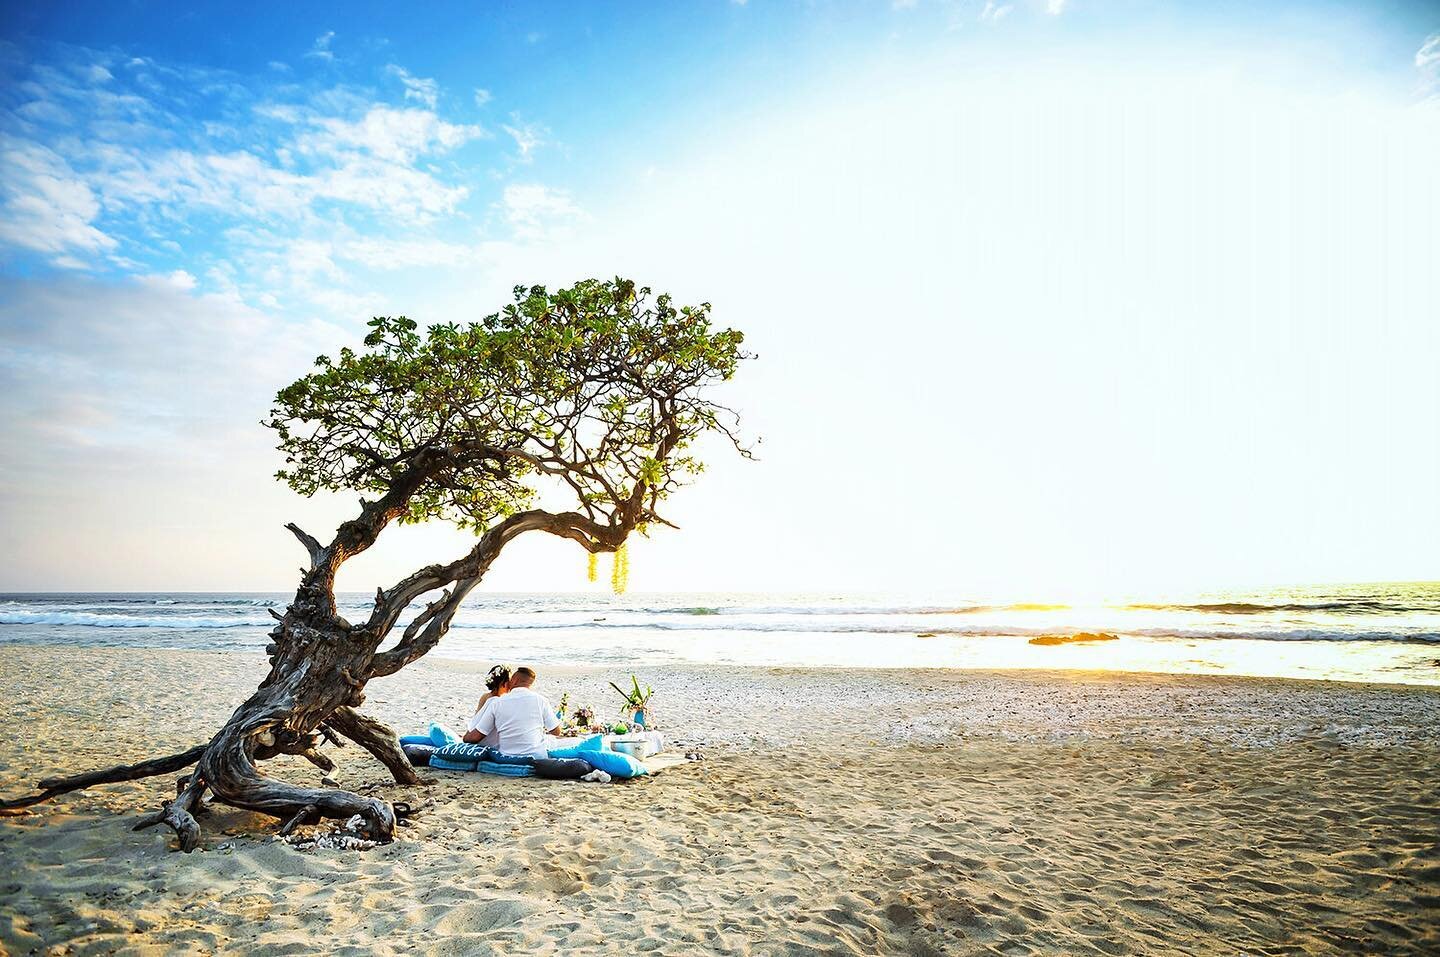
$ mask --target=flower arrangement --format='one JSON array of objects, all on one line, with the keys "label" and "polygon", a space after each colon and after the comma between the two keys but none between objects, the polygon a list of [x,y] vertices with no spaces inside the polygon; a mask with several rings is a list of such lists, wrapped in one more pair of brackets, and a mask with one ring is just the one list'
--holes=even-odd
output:
[{"label": "flower arrangement", "polygon": [[625,703],[622,709],[622,717],[627,717],[631,723],[643,728],[647,724],[646,713],[648,703],[653,695],[653,688],[647,685],[642,689],[636,676],[631,674],[632,686],[630,690],[625,689],[613,682],[609,684],[624,698]]}]

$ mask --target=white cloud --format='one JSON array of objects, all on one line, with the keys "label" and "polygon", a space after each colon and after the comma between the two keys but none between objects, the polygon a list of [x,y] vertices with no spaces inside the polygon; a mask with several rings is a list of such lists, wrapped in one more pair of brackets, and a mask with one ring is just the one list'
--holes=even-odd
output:
[{"label": "white cloud", "polygon": [[224,210],[247,210],[260,213],[302,214],[313,195],[313,184],[303,176],[271,167],[255,155],[241,151],[205,154],[174,150],[154,155],[107,149],[104,154],[105,164],[92,178],[108,206],[155,206],[177,218],[187,209]]},{"label": "white cloud", "polygon": [[1423,92],[1440,94],[1440,32],[1428,37],[1415,54],[1414,62],[1422,77]]},{"label": "white cloud", "polygon": [[338,289],[328,286],[315,289],[310,294],[310,300],[330,315],[349,320],[389,312],[385,298],[376,295],[354,292],[347,289]]},{"label": "white cloud", "polygon": [[16,108],[15,113],[27,120],[42,123],[49,123],[57,125],[69,125],[73,120],[72,114],[67,110],[49,99],[40,98],[27,102]]},{"label": "white cloud", "polygon": [[331,43],[335,35],[334,31],[329,31],[316,38],[311,49],[304,56],[330,61],[334,61],[334,54],[330,49]]},{"label": "white cloud", "polygon": [[409,163],[422,154],[452,149],[486,134],[480,126],[447,123],[433,112],[426,110],[375,105],[358,122],[329,117],[320,118],[315,121],[320,131],[300,138],[297,145],[304,151],[322,154],[332,154],[338,151],[362,151],[392,162]]},{"label": "white cloud", "polygon": [[506,187],[501,200],[502,213],[518,238],[531,240],[561,235],[579,221],[585,218],[585,214],[573,201],[567,192],[535,184],[514,184]]},{"label": "white cloud", "polygon": [[147,285],[172,288],[184,292],[189,292],[195,289],[197,283],[195,277],[185,270],[176,270],[168,274],[137,277],[137,281]]},{"label": "white cloud", "polygon": [[414,76],[402,67],[391,63],[386,68],[386,73],[398,79],[404,88],[404,95],[407,100],[415,100],[424,104],[433,110],[437,105],[439,88],[436,80]]},{"label": "white cloud", "polygon": [[993,22],[997,22],[1011,12],[1013,5],[1005,3],[997,2],[997,0],[986,0],[985,5],[980,14],[980,19]]},{"label": "white cloud", "polygon": [[337,249],[337,255],[360,264],[368,268],[384,270],[441,266],[456,266],[474,262],[477,257],[477,247],[461,243],[453,243],[435,239],[410,239],[364,238],[344,244]]},{"label": "white cloud", "polygon": [[72,266],[79,261],[74,254],[100,252],[115,248],[116,240],[92,225],[100,213],[100,204],[92,191],[61,156],[46,147],[10,136],[0,139],[0,195],[3,199],[4,216],[0,218],[0,243],[50,254],[59,265]]},{"label": "white cloud", "polygon": [[1046,9],[1049,14],[1053,16],[1057,16],[1061,14],[1065,11],[1067,4],[1067,0],[1047,0]]},{"label": "white cloud", "polygon": [[502,129],[513,139],[519,152],[519,158],[522,163],[531,161],[533,151],[545,142],[544,137],[549,131],[542,126],[522,122],[517,114],[511,114],[512,125],[502,125]]},{"label": "white cloud", "polygon": [[338,167],[318,175],[311,180],[317,196],[382,211],[397,217],[420,217],[452,212],[470,193],[466,186],[446,186],[429,173],[401,164],[384,162],[364,157],[352,157]]},{"label": "white cloud", "polygon": [[474,92],[474,101],[476,106],[482,107],[488,104],[492,99],[492,94],[488,89],[482,88],[476,88]]}]

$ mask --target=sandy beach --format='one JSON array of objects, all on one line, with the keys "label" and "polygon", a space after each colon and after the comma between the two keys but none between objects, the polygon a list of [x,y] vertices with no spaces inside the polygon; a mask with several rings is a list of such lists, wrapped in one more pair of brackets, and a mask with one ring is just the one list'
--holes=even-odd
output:
[{"label": "sandy beach", "polygon": [[[306,953],[1143,954],[1424,953],[1440,948],[1439,695],[1430,689],[1232,678],[1081,673],[667,668],[640,674],[657,688],[654,711],[677,748],[699,748],[704,757],[649,779],[607,785],[514,780],[432,771],[428,788],[399,788],[359,749],[332,750],[342,785],[424,806],[397,843],[367,852],[292,849],[271,837],[277,821],[219,807],[206,819],[203,851],[174,853],[168,832],[128,830],[172,785],[168,777],[68,794],[21,817],[0,819],[0,953]],[[0,648],[0,699],[6,701],[0,788],[14,795],[37,777],[161,753],[204,740],[256,683],[261,664],[250,654],[38,647]],[[365,710],[408,732],[435,718],[459,725],[477,697],[478,668],[436,658],[371,685]],[[547,669],[540,690],[608,707],[605,671]],[[271,773],[314,782],[318,770],[288,758],[268,765]]]}]

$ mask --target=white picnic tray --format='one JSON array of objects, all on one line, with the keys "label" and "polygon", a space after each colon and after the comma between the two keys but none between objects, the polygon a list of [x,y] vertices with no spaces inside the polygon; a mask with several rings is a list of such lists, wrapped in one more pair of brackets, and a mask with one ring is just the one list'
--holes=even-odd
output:
[{"label": "white picnic tray", "polygon": [[645,759],[663,751],[665,747],[665,740],[663,734],[657,731],[645,731],[643,732],[633,732],[621,735],[613,734],[604,735],[604,743],[613,749],[615,743],[641,744],[645,746]]}]

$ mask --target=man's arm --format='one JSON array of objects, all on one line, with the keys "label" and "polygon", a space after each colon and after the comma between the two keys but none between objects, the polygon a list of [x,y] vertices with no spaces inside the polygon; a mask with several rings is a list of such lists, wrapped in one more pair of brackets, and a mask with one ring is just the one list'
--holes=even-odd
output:
[{"label": "man's arm", "polygon": [[561,723],[553,707],[547,698],[541,695],[541,702],[543,710],[542,722],[545,732],[552,735],[559,736]]},{"label": "man's arm", "polygon": [[467,731],[461,739],[466,743],[481,743],[486,735],[492,734],[495,730],[495,724],[493,702],[497,699],[492,698],[477,713],[471,720]]}]

